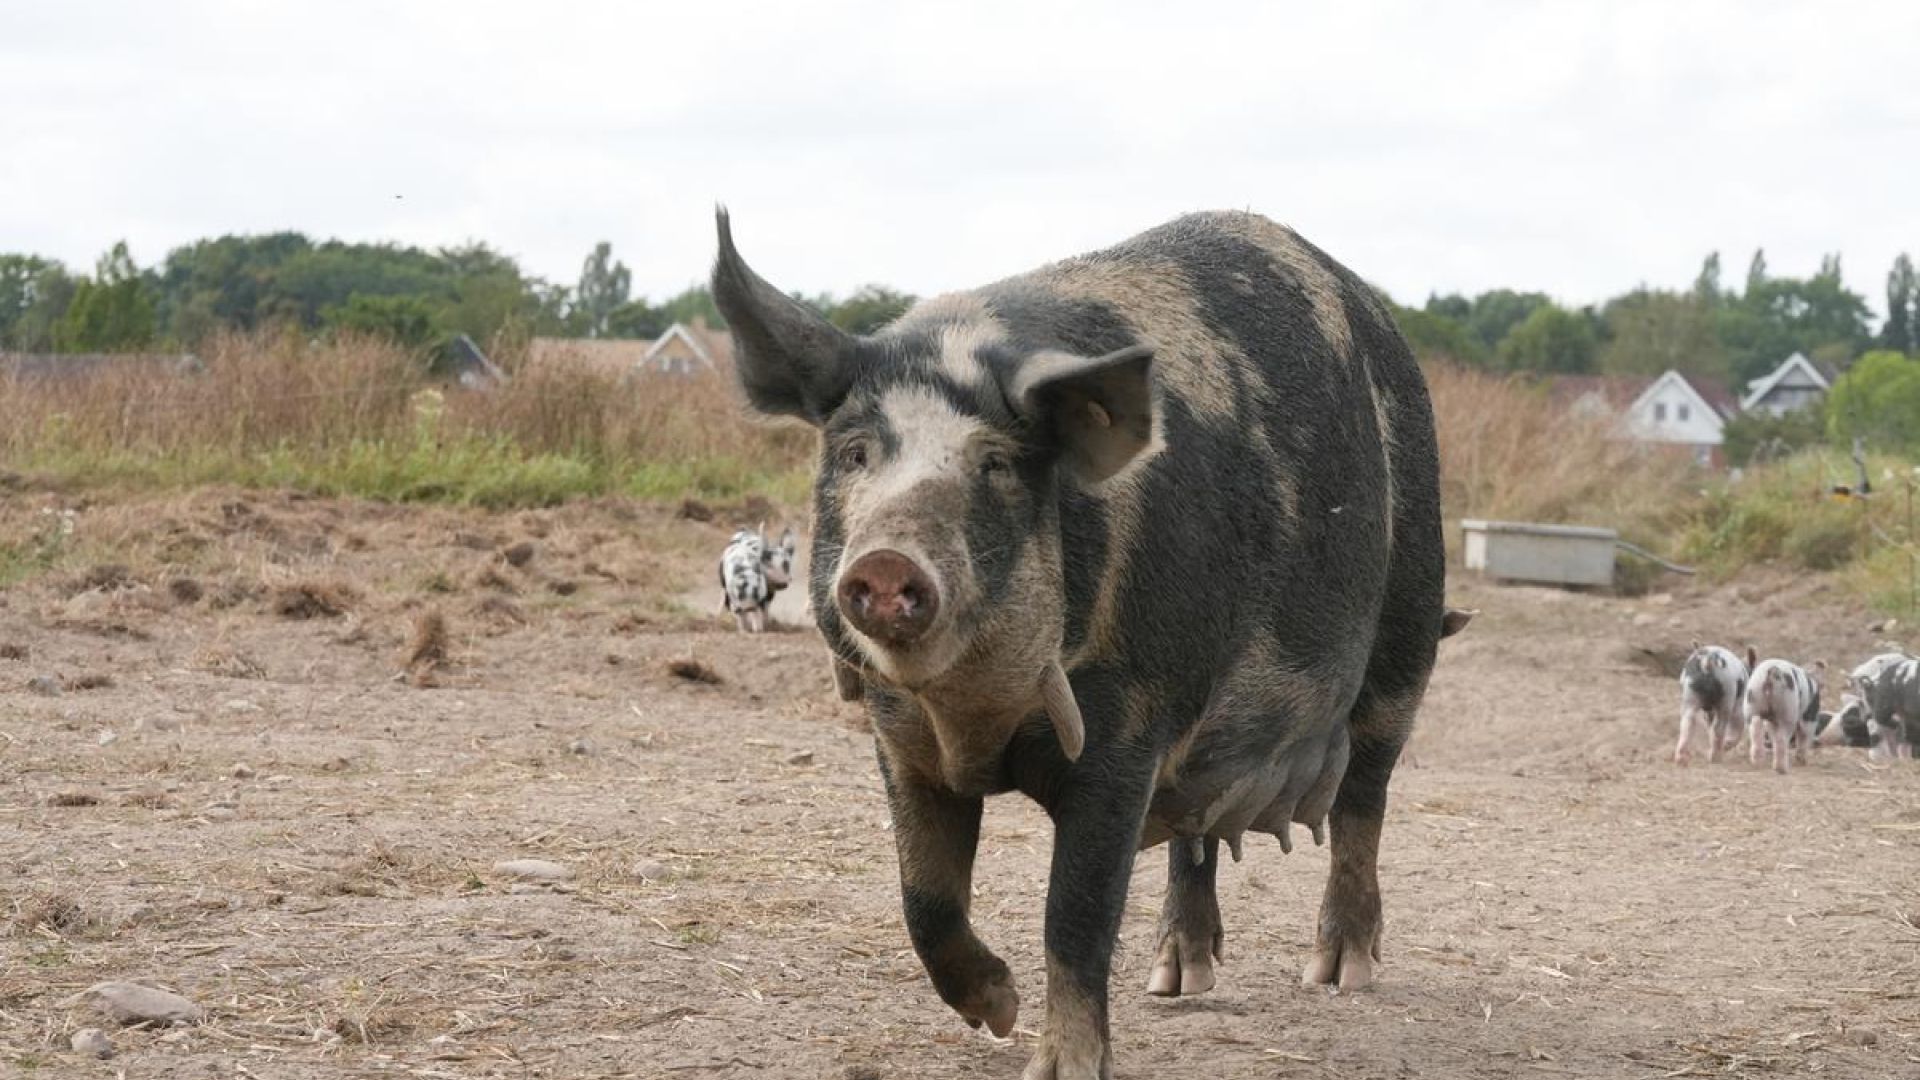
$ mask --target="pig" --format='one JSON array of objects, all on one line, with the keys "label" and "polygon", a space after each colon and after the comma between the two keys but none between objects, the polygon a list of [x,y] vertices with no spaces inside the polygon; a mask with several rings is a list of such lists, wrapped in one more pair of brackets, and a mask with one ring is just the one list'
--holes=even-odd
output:
[{"label": "pig", "polygon": [[1853,672],[1849,681],[1864,701],[1871,746],[1870,755],[1875,758],[1912,758],[1916,742],[1920,744],[1920,661],[1900,654],[1885,654],[1867,662]]},{"label": "pig", "polygon": [[1674,757],[1675,764],[1684,765],[1691,760],[1694,729],[1697,723],[1707,738],[1709,763],[1717,763],[1722,753],[1736,744],[1742,733],[1743,714],[1742,710],[1749,672],[1747,664],[1730,650],[1719,646],[1705,646],[1695,640],[1680,677],[1682,707],[1679,738]]},{"label": "pig", "polygon": [[1821,712],[1814,733],[1813,746],[1844,746],[1870,750],[1875,744],[1864,700],[1852,693],[1842,692],[1840,708],[1831,712]]},{"label": "pig", "polygon": [[1912,757],[1914,745],[1920,741],[1920,662],[1905,653],[1886,653],[1875,656],[1853,669],[1848,678],[1849,689],[1863,701],[1871,758]]},{"label": "pig", "polygon": [[1186,215],[1114,246],[968,291],[928,298],[868,337],[845,334],[759,276],[741,257],[722,208],[711,292],[734,337],[737,377],[753,409],[802,419],[819,431],[808,588],[838,690],[869,712],[896,845],[906,931],[939,997],[971,1025],[1007,1035],[1020,1003],[1008,966],[981,941],[968,917],[984,797],[1018,790],[1040,803],[1055,825],[1045,910],[1046,1014],[1026,1080],[1109,1078],[1111,960],[1136,852],[1167,843],[1168,881],[1147,990],[1163,996],[1211,989],[1224,935],[1215,885],[1221,842],[1239,858],[1245,832],[1269,833],[1288,851],[1295,822],[1332,841],[1331,868],[1302,981],[1351,993],[1370,983],[1382,940],[1378,847],[1389,783],[1445,635],[1462,629],[1474,612],[1447,608],[1434,422],[1424,379],[1380,294],[1288,228],[1247,212]]},{"label": "pig", "polygon": [[771,600],[773,591],[767,570],[766,543],[758,530],[740,529],[734,533],[721,557],[719,570],[724,609],[733,613],[738,629],[744,632],[763,632],[767,626],[767,606]]},{"label": "pig", "polygon": [[1825,673],[1825,661],[1816,661],[1812,673],[1786,660],[1775,659],[1759,662],[1753,648],[1747,649],[1747,660],[1751,672],[1745,697],[1745,711],[1748,718],[1749,762],[1758,766],[1764,751],[1770,750],[1775,773],[1785,774],[1789,771],[1789,755],[1804,765],[1807,751],[1818,725],[1820,686],[1817,676]]}]

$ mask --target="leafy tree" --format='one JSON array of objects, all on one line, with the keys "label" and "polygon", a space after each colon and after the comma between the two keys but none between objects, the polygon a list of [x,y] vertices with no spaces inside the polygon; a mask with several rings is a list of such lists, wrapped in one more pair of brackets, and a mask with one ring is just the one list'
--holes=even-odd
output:
[{"label": "leafy tree", "polygon": [[725,324],[706,285],[695,285],[660,303],[656,309],[665,326],[677,322],[689,324],[697,317],[704,318],[710,327],[723,328]]},{"label": "leafy tree", "polygon": [[1822,442],[1826,432],[1826,421],[1820,409],[1806,408],[1775,415],[1764,411],[1741,413],[1726,422],[1723,431],[1723,449],[1729,463],[1736,466],[1745,466],[1754,462],[1757,456],[1771,457],[1792,452]]},{"label": "leafy tree", "polygon": [[1824,257],[1818,273],[1807,279],[1769,277],[1763,250],[1754,255],[1744,292],[1736,299],[1715,309],[1716,336],[1727,353],[1732,374],[1744,384],[1767,373],[1795,351],[1847,360],[1870,342],[1869,310],[1864,297],[1846,288],[1838,255]]},{"label": "leafy tree", "polygon": [[914,296],[876,284],[870,284],[858,290],[846,299],[832,305],[826,313],[827,320],[842,330],[855,334],[870,334],[902,315],[915,301]]},{"label": "leafy tree", "polygon": [[332,330],[358,333],[381,337],[410,350],[426,350],[436,347],[443,338],[432,306],[420,297],[354,294],[343,304],[325,309],[325,325]]},{"label": "leafy tree", "polygon": [[1456,319],[1436,312],[1431,302],[1426,310],[1393,306],[1392,310],[1399,328],[1420,362],[1448,361],[1469,366],[1485,366],[1491,352]]},{"label": "leafy tree", "polygon": [[1723,379],[1728,373],[1727,355],[1716,335],[1714,313],[1697,288],[1689,294],[1652,290],[1643,287],[1608,302],[1600,313],[1606,340],[1598,355],[1598,369],[1607,374],[1657,375],[1669,369]]},{"label": "leafy tree", "polygon": [[666,331],[671,322],[661,312],[643,299],[627,302],[609,314],[607,321],[606,336],[617,338],[647,339],[656,338]]},{"label": "leafy tree", "polygon": [[1511,370],[1561,374],[1584,374],[1594,371],[1598,343],[1592,320],[1580,313],[1571,312],[1549,303],[1534,308],[1528,316],[1502,339],[1496,352],[1496,359],[1501,367]]},{"label": "leafy tree", "polygon": [[53,327],[53,344],[59,352],[129,352],[149,347],[155,339],[154,307],[148,296],[146,286],[123,241],[116,244],[97,264],[95,278],[79,283],[64,314]]},{"label": "leafy tree", "polygon": [[1878,341],[1883,348],[1911,355],[1920,354],[1920,302],[1920,280],[1916,280],[1914,265],[1909,255],[1903,252],[1896,258],[1887,280],[1887,318]]},{"label": "leafy tree", "polygon": [[1716,305],[1724,299],[1721,283],[1721,261],[1718,251],[1709,254],[1703,261],[1701,269],[1696,277],[1692,292],[1694,299],[1706,306]]},{"label": "leafy tree", "polygon": [[60,263],[35,255],[0,255],[0,348],[41,353],[52,348],[52,329],[68,308],[77,286]]},{"label": "leafy tree", "polygon": [[1750,261],[1744,293],[1748,297],[1764,292],[1768,278],[1766,261],[1763,248],[1756,250]]},{"label": "leafy tree", "polygon": [[1552,303],[1543,293],[1523,293],[1508,289],[1498,289],[1481,293],[1469,301],[1456,295],[1430,298],[1426,306],[1429,313],[1452,319],[1464,325],[1488,355],[1495,353],[1503,339],[1537,309]]},{"label": "leafy tree", "polygon": [[601,241],[585,260],[574,298],[575,309],[580,315],[584,335],[594,338],[608,336],[608,321],[613,312],[630,302],[631,273],[624,264],[612,260],[610,243]]},{"label": "leafy tree", "polygon": [[1857,435],[1882,448],[1905,449],[1920,447],[1920,361],[1889,350],[1866,353],[1839,379],[1826,399],[1827,430],[1837,440],[1848,440]]}]

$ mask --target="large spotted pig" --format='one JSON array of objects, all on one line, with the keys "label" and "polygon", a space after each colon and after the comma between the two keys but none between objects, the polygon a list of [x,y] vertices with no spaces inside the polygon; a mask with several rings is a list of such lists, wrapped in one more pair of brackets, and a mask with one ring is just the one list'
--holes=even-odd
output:
[{"label": "large spotted pig", "polygon": [[1705,732],[1708,742],[1708,761],[1718,762],[1722,753],[1737,743],[1741,734],[1742,708],[1749,672],[1748,665],[1728,649],[1717,646],[1703,646],[1696,640],[1681,673],[1682,707],[1679,738],[1674,757],[1675,763],[1685,765],[1691,758],[1696,725]]},{"label": "large spotted pig", "polygon": [[1045,916],[1046,1018],[1028,1078],[1110,1076],[1108,986],[1111,958],[1136,851],[1169,840],[1169,884],[1149,989],[1173,995],[1209,989],[1223,936],[1214,883],[1221,841],[1239,850],[1243,833],[1332,828],[1333,860],[1304,981],[1352,990],[1368,983],[1381,940],[1376,858],[1388,784],[1443,637],[1467,620],[1443,605],[1444,565],[1433,419],[1423,378],[1377,293],[1290,230],[1246,212],[1189,215],[1108,249],[974,290],[926,300],[873,337],[847,336],[760,278],[738,255],[723,211],[712,292],[735,337],[738,377],[758,410],[803,418],[821,431],[811,553],[810,598],[843,694],[868,706],[894,825],[907,929],[939,995],[972,1025],[1011,1032],[1018,1000],[1008,967],[975,934],[968,915],[983,796],[1018,789],[1041,803],[1056,825]]},{"label": "large spotted pig", "polygon": [[1819,725],[1820,686],[1816,675],[1825,673],[1825,662],[1816,662],[1813,673],[1783,659],[1757,660],[1754,649],[1748,648],[1748,663],[1751,671],[1745,699],[1745,709],[1749,725],[1749,757],[1752,764],[1759,764],[1764,752],[1770,751],[1774,771],[1785,775],[1789,770],[1788,760],[1791,755],[1804,765],[1807,750]]}]

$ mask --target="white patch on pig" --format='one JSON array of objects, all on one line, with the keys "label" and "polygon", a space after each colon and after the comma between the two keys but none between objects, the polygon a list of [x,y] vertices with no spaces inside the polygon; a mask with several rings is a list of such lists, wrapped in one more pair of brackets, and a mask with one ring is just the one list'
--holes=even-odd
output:
[{"label": "white patch on pig", "polygon": [[990,375],[977,358],[976,351],[1003,338],[997,324],[985,319],[946,326],[940,334],[939,369],[962,388],[984,385]]},{"label": "white patch on pig", "polygon": [[861,487],[848,524],[857,529],[859,504],[892,500],[931,479],[966,484],[969,445],[987,429],[979,419],[960,414],[944,397],[927,387],[902,386],[890,389],[880,399],[880,410],[899,443],[896,455],[878,461]]}]

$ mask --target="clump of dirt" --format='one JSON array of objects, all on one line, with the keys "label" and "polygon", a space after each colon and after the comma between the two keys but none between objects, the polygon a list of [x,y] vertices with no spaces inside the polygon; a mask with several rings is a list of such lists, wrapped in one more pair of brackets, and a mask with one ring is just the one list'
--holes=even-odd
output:
[{"label": "clump of dirt", "polygon": [[677,678],[704,685],[719,685],[725,680],[713,667],[694,657],[671,659],[666,666],[668,673]]},{"label": "clump of dirt", "polygon": [[677,512],[677,516],[682,519],[703,523],[711,523],[715,517],[715,512],[709,505],[699,499],[689,498],[682,502]]},{"label": "clump of dirt", "polygon": [[524,568],[532,561],[536,553],[536,547],[531,541],[521,541],[508,547],[501,552],[502,558],[510,565],[516,568]]},{"label": "clump of dirt", "polygon": [[31,651],[29,646],[15,642],[0,643],[0,659],[12,661],[25,661],[31,658]]},{"label": "clump of dirt", "polygon": [[15,901],[14,910],[8,921],[11,932],[20,935],[32,934],[43,930],[62,936],[76,936],[100,929],[102,921],[91,914],[75,899],[62,893],[41,893]]},{"label": "clump of dirt", "polygon": [[515,625],[528,625],[528,617],[518,605],[505,596],[491,595],[481,599],[472,609],[476,616],[498,623],[509,623]]},{"label": "clump of dirt", "polygon": [[286,618],[300,620],[344,615],[358,598],[357,590],[343,582],[323,579],[304,579],[281,587],[274,592],[271,605],[274,613]]},{"label": "clump of dirt", "polygon": [[416,1030],[419,1025],[412,1015],[399,1008],[382,1004],[376,1004],[343,1012],[331,1023],[331,1030],[346,1042],[366,1046],[371,1046],[400,1039]]},{"label": "clump of dirt", "polygon": [[217,610],[226,610],[235,608],[252,600],[260,594],[260,589],[255,585],[239,580],[229,580],[211,595],[210,606]]},{"label": "clump of dirt", "polygon": [[179,603],[189,605],[197,603],[207,594],[205,588],[198,580],[188,577],[176,577],[169,581],[167,587],[169,594]]},{"label": "clump of dirt", "polygon": [[251,655],[226,644],[216,643],[204,647],[195,654],[190,661],[191,669],[234,679],[264,679],[267,674],[266,667]]},{"label": "clump of dirt", "polygon": [[97,564],[70,582],[64,590],[69,597],[92,591],[111,592],[134,588],[139,584],[130,568],[122,563]]},{"label": "clump of dirt", "polygon": [[475,572],[472,578],[472,586],[477,589],[485,589],[506,594],[518,594],[519,586],[494,563],[488,563]]},{"label": "clump of dirt", "polygon": [[104,673],[87,673],[65,680],[66,690],[75,692],[110,688],[115,685],[115,681],[111,675]]}]

